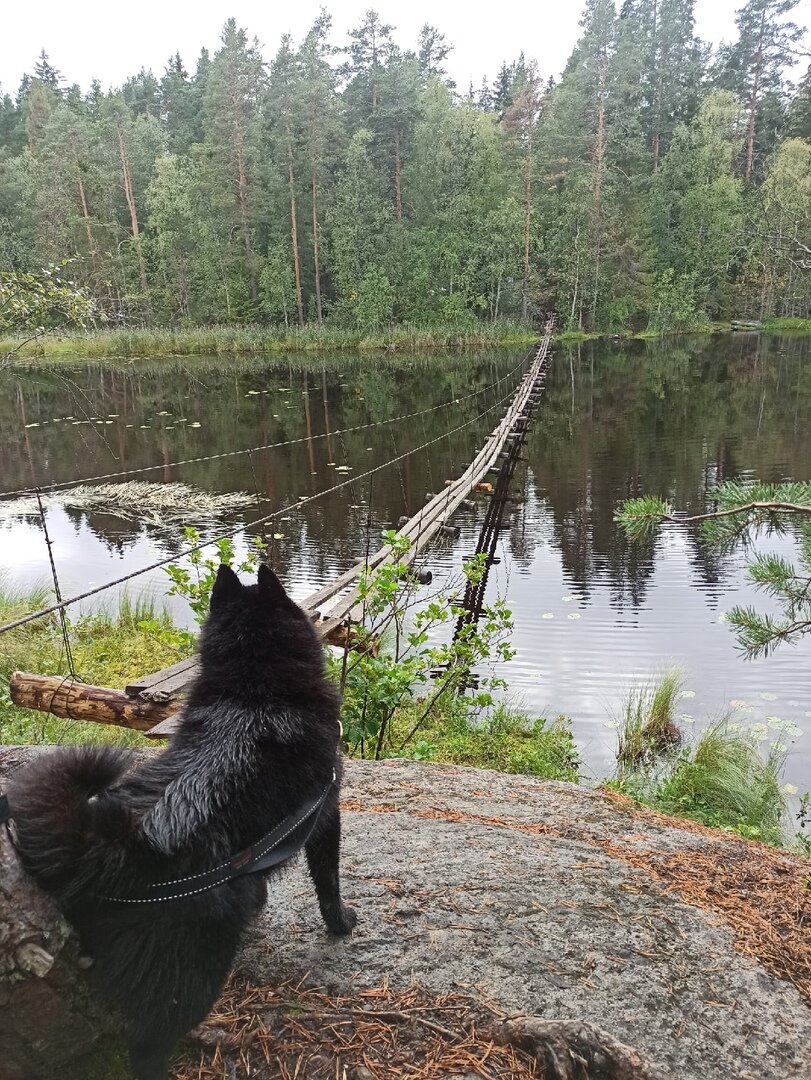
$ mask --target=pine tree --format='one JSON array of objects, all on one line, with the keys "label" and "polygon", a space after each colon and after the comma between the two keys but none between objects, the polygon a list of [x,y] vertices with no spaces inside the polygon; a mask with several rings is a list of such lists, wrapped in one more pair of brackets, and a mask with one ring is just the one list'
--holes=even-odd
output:
[{"label": "pine tree", "polygon": [[7,93],[3,93],[0,86],[0,151],[4,150],[10,154],[18,154],[22,148],[21,129],[21,118],[20,111],[11,96]]},{"label": "pine tree", "polygon": [[390,248],[391,210],[369,151],[373,137],[368,130],[362,129],[351,138],[347,151],[344,168],[338,179],[330,215],[334,277],[336,289],[336,313],[339,319],[363,329],[373,329],[390,319],[394,302],[393,288],[386,272],[386,256]]},{"label": "pine tree", "polygon": [[153,302],[165,321],[205,322],[223,320],[231,319],[229,279],[222,256],[222,244],[214,227],[214,215],[199,181],[193,162],[188,158],[174,154],[166,154],[157,159],[155,173],[146,193],[147,224],[146,249],[149,264],[153,271]]},{"label": "pine tree", "polygon": [[380,104],[374,120],[376,159],[390,177],[397,221],[402,224],[404,215],[402,189],[403,160],[411,155],[414,131],[420,112],[420,67],[413,54],[402,54],[395,49],[389,57],[381,79]]},{"label": "pine tree", "polygon": [[34,67],[34,78],[50,90],[57,94],[61,94],[61,82],[63,81],[61,73],[51,65],[49,58],[43,48]]},{"label": "pine tree", "polygon": [[177,53],[169,59],[159,87],[160,97],[160,113],[165,125],[170,147],[177,154],[187,154],[193,144],[202,142],[203,135],[202,118],[202,94],[197,80],[190,79],[179,54]]},{"label": "pine tree", "polygon": [[491,96],[492,107],[499,115],[503,114],[512,102],[512,90],[515,74],[515,65],[509,66],[504,62],[498,72]]},{"label": "pine tree", "polygon": [[298,61],[301,72],[300,101],[307,159],[309,163],[312,231],[312,252],[315,305],[317,321],[322,322],[324,309],[322,275],[322,222],[325,188],[329,181],[342,140],[341,122],[336,105],[336,75],[328,60],[334,51],[328,41],[332,18],[322,10],[299,50]]},{"label": "pine tree", "polygon": [[695,516],[674,516],[670,505],[658,497],[648,496],[626,501],[615,518],[633,541],[650,539],[663,521],[685,528],[697,528],[703,543],[713,550],[728,551],[736,546],[746,546],[758,532],[784,533],[795,529],[799,540],[798,560],[796,565],[779,556],[767,553],[755,555],[749,562],[748,575],[756,587],[768,595],[778,614],[761,615],[752,607],[737,606],[727,613],[727,621],[736,633],[739,645],[749,657],[767,656],[782,643],[795,644],[811,631],[811,483],[784,483],[780,484],[724,482],[712,491],[712,507],[706,513]]},{"label": "pine tree", "polygon": [[382,79],[385,66],[395,47],[392,38],[393,26],[381,22],[379,14],[373,10],[368,10],[360,26],[350,32],[350,42],[346,49],[349,58],[344,70],[349,80],[345,95],[349,108],[352,127],[368,126],[369,121],[379,106]]},{"label": "pine tree", "polygon": [[155,161],[165,146],[163,135],[157,120],[150,116],[134,117],[122,95],[118,93],[105,96],[100,107],[101,139],[103,143],[107,169],[111,179],[110,185],[123,197],[124,210],[115,225],[122,228],[129,242],[121,247],[120,284],[132,294],[126,257],[130,250],[134,255],[138,281],[137,298],[142,314],[150,315],[150,291],[142,235],[142,226],[145,216],[145,194],[153,173]]},{"label": "pine tree", "polygon": [[152,72],[142,68],[138,74],[125,81],[121,89],[122,96],[135,116],[151,116],[159,119],[161,113],[160,84]]},{"label": "pine tree", "polygon": [[798,86],[788,109],[786,126],[788,137],[800,138],[811,141],[811,63]]},{"label": "pine tree", "polygon": [[669,271],[691,291],[697,310],[712,319],[729,315],[732,274],[740,262],[743,240],[743,195],[740,182],[735,176],[734,165],[741,142],[738,126],[738,106],[730,91],[717,91],[704,101],[697,117],[690,125],[679,125],[655,181],[651,201],[652,229],[657,272]]},{"label": "pine tree", "polygon": [[447,78],[447,71],[443,64],[454,47],[446,43],[445,35],[435,27],[429,24],[424,24],[420,31],[417,54],[418,58],[420,74],[425,79],[432,76]]},{"label": "pine tree", "polygon": [[757,146],[764,103],[772,96],[781,94],[784,69],[796,62],[793,47],[801,38],[804,31],[794,23],[783,18],[796,8],[799,0],[749,0],[737,11],[738,42],[722,51],[719,64],[719,85],[737,94],[746,110],[746,134],[743,173],[745,182],[749,184],[753,178]]},{"label": "pine tree", "polygon": [[301,249],[299,234],[299,163],[297,156],[298,132],[301,126],[300,108],[303,99],[301,81],[301,74],[289,35],[285,35],[271,67],[268,101],[273,103],[267,112],[271,120],[270,130],[274,151],[274,159],[286,182],[290,225],[290,234],[298,325],[304,326],[304,306]]},{"label": "pine tree", "polygon": [[677,124],[690,121],[697,111],[703,72],[707,60],[706,51],[694,34],[695,14],[695,0],[653,0],[652,4],[639,0],[629,0],[623,10],[623,18],[635,36],[641,55],[641,86],[640,119],[651,155],[653,173],[657,171]]},{"label": "pine tree", "polygon": [[531,248],[534,212],[533,187],[537,133],[543,100],[540,77],[535,63],[531,62],[524,70],[512,93],[512,104],[504,111],[503,122],[504,128],[511,134],[521,162],[523,217],[523,262],[521,316],[524,321],[528,318],[531,268]]},{"label": "pine tree", "polygon": [[33,79],[22,102],[22,113],[24,120],[24,127],[27,146],[33,153],[37,152],[41,144],[46,129],[59,99],[52,89],[37,79]]},{"label": "pine tree", "polygon": [[263,63],[256,40],[250,43],[245,30],[238,28],[234,19],[229,19],[223,29],[220,47],[213,57],[206,75],[203,102],[203,123],[205,155],[212,172],[212,182],[220,187],[219,196],[227,203],[227,193],[232,193],[232,211],[244,251],[243,273],[247,281],[251,306],[255,308],[259,300],[257,264],[253,248],[253,232],[259,211],[260,194],[258,190],[259,136],[259,102],[265,83]]}]

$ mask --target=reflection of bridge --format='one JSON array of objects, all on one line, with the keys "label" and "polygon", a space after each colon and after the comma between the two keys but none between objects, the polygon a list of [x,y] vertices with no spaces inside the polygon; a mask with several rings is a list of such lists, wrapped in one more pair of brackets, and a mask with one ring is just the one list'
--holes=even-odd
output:
[{"label": "reflection of bridge", "polygon": [[[473,419],[479,419],[506,401],[510,401],[505,414],[459,479],[450,481],[399,529],[399,535],[410,540],[409,550],[397,559],[412,565],[471,492],[483,488],[495,496],[486,516],[479,549],[491,557],[508,487],[521,444],[539,402],[548,363],[552,324],[550,319],[530,365],[513,394],[496,403]],[[57,716],[119,725],[147,731],[158,737],[167,735],[175,728],[171,715],[180,708],[184,688],[196,674],[197,658],[191,657],[132,683],[123,691],[91,686],[70,678],[15,672],[11,680],[11,700],[20,707],[43,710]],[[356,594],[356,583],[364,572],[381,567],[394,558],[389,544],[372,553],[300,603],[311,616],[322,639],[347,645],[350,625],[363,621],[364,609]],[[83,598],[85,594],[58,603],[0,628],[0,633],[59,611]],[[485,477],[495,470],[498,474],[494,493],[491,484],[484,486]],[[370,474],[414,453],[414,449],[370,471]],[[445,433],[442,438],[469,425],[470,421]],[[346,481],[327,490],[335,490],[351,482]],[[154,568],[147,567],[136,573],[144,573]],[[105,589],[121,583],[112,581]],[[481,603],[481,595],[472,602]],[[497,466],[501,456],[504,466]]]}]

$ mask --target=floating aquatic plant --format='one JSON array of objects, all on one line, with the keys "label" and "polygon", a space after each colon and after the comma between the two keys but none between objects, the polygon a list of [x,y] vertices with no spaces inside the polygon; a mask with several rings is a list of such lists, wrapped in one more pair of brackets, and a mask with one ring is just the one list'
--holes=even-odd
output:
[{"label": "floating aquatic plant", "polygon": [[[82,485],[41,495],[44,508],[58,507],[112,515],[128,520],[140,521],[154,525],[175,525],[215,519],[220,516],[244,509],[253,504],[255,500],[245,492],[225,493],[206,492],[181,482],[159,483],[140,481],[129,481],[115,484]],[[36,496],[28,496],[4,502],[0,500],[0,518],[31,516],[39,514]]]}]

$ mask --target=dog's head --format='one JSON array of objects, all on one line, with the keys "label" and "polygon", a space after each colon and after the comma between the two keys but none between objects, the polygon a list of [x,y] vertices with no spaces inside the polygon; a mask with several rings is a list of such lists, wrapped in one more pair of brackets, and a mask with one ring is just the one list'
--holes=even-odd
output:
[{"label": "dog's head", "polygon": [[214,662],[228,658],[233,660],[264,657],[285,660],[321,655],[322,648],[309,617],[288,595],[275,573],[265,565],[260,565],[255,584],[243,584],[231,568],[220,565],[211,595],[210,611],[201,635],[200,650],[203,657]]}]

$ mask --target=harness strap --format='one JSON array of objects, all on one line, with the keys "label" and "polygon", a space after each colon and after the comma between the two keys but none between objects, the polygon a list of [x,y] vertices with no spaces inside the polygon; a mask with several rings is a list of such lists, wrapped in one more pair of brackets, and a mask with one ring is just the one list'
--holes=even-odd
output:
[{"label": "harness strap", "polygon": [[[315,828],[319,813],[335,780],[334,776],[317,797],[304,804],[253,845],[234,855],[227,861],[209,870],[177,879],[148,886],[148,895],[141,897],[106,896],[102,898],[110,902],[128,904],[148,904],[183,899],[203,893],[243,876],[267,871],[292,857],[304,846]],[[0,825],[9,824],[13,818],[8,797],[0,792]]]},{"label": "harness strap", "polygon": [[327,784],[318,797],[306,803],[253,845],[234,855],[227,861],[207,871],[166,882],[148,886],[148,895],[141,897],[105,896],[105,900],[116,903],[137,904],[157,903],[188,898],[208,891],[242,876],[265,872],[295,855],[305,844],[314,830],[319,812],[335,780],[334,774],[333,779]]}]

